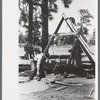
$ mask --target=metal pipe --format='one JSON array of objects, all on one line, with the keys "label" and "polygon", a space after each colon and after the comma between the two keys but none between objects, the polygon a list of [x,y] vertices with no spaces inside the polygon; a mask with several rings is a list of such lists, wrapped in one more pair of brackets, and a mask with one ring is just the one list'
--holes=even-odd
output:
[{"label": "metal pipe", "polygon": [[92,54],[91,53],[89,49],[86,45],[84,40],[83,40],[81,36],[78,37],[78,38],[82,47],[89,59],[93,64],[95,64],[94,55]]}]

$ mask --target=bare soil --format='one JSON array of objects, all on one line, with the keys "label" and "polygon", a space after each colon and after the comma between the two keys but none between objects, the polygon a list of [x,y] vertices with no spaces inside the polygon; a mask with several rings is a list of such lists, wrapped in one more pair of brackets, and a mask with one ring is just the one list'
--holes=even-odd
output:
[{"label": "bare soil", "polygon": [[[20,92],[19,96],[19,100],[95,100],[95,90],[94,91],[89,97],[89,95],[92,89],[95,89],[95,83],[95,79],[90,79],[77,77],[71,78],[64,78],[59,81],[64,82],[66,82],[66,84],[69,83],[74,83],[83,84],[83,86],[68,86],[65,88],[58,91],[55,90],[56,88],[61,87],[64,85],[54,84],[53,83],[53,87],[48,86],[48,84],[46,84],[44,80],[49,79],[47,78],[51,79],[55,79],[59,78],[58,79],[62,77],[62,75],[46,75],[48,76],[40,81],[35,80],[35,79],[29,82],[21,83],[19,83],[19,90]],[[25,81],[29,78],[27,77],[20,77],[20,78],[19,82],[23,79]]]},{"label": "bare soil", "polygon": [[[64,85],[54,84],[53,83],[54,87],[51,87],[47,84],[46,84],[44,80],[51,79],[57,79],[62,78],[62,75],[47,75],[46,78],[45,78],[40,81],[38,81],[35,79],[29,82],[27,82],[27,81],[29,77],[29,75],[25,75],[27,76],[19,76],[19,100],[95,100],[95,78],[89,79],[88,79],[85,77],[76,77],[78,76],[74,77],[64,78],[59,81],[64,82],[68,83],[66,82],[83,84],[83,86],[68,86],[65,88],[58,91],[55,90],[56,88],[61,87]],[[64,55],[68,54],[68,47],[67,49],[63,47],[63,49],[60,48],[62,47],[54,47],[52,48],[51,46],[50,51],[50,53],[55,55],[61,53],[66,54]],[[93,88],[94,92],[89,96],[90,93]],[[94,47],[91,49],[95,49]],[[86,58],[85,59],[86,61]]]}]

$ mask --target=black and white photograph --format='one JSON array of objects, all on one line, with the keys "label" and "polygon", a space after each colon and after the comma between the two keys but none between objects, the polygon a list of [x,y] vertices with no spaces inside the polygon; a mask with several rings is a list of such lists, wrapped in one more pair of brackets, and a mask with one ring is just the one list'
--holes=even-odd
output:
[{"label": "black and white photograph", "polygon": [[98,36],[97,19],[97,0],[18,0],[18,37],[18,64],[17,69],[18,73],[18,100],[97,100],[97,68],[98,70],[97,61],[97,40]]}]

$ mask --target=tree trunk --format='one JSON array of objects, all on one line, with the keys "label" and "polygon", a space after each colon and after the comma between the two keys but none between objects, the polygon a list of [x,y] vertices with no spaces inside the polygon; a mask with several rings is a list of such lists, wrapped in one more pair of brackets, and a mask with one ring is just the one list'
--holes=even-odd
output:
[{"label": "tree trunk", "polygon": [[43,0],[42,7],[41,6],[42,14],[42,50],[43,52],[45,48],[48,43],[48,0]]},{"label": "tree trunk", "polygon": [[31,2],[31,0],[29,0],[29,27],[28,40],[29,43],[32,43],[32,34],[33,22],[33,6]]}]

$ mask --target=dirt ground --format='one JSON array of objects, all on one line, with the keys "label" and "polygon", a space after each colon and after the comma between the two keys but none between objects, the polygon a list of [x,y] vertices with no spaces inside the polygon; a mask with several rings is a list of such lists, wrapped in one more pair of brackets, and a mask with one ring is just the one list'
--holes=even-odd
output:
[{"label": "dirt ground", "polygon": [[[80,77],[76,76],[67,78],[62,78],[62,75],[57,74],[57,75],[50,74],[45,77],[47,78],[45,78],[40,81],[38,81],[35,79],[29,82],[27,82],[27,81],[29,77],[29,75],[21,76],[23,75],[19,76],[19,100],[95,100],[95,78],[89,79],[88,79],[85,77]],[[46,79],[58,79],[56,78],[61,79],[59,81],[61,82],[65,82],[67,85],[67,83],[71,83],[76,84],[74,83],[81,84],[83,85],[81,86],[68,86],[65,88],[58,91],[54,89],[56,89],[65,85],[54,84],[53,83],[51,88],[47,83],[44,82],[48,80]],[[50,51],[53,51],[49,53],[54,54],[55,54],[55,55],[59,53],[63,53],[60,51],[64,51],[63,54],[67,54],[69,53],[65,51],[68,51],[68,47],[67,49],[63,47],[62,50],[60,46],[60,50],[57,46],[57,50],[56,47],[55,47],[52,48],[51,46]],[[90,97],[89,95],[92,89],[94,90],[92,94],[91,95]],[[94,52],[94,47],[92,47],[92,48]],[[54,50],[56,49],[56,51]],[[71,76],[73,76],[72,74]],[[85,59],[86,61],[86,58]]]},{"label": "dirt ground", "polygon": [[[29,78],[27,77],[19,77],[19,92],[20,90],[19,96],[19,100],[95,100],[95,90],[94,91],[91,95],[90,97],[89,95],[92,89],[95,89],[95,83],[95,79],[88,79],[84,77],[85,78],[76,77],[76,76],[69,78],[71,77],[67,78],[62,78],[62,75],[58,75],[60,74],[56,75],[47,75],[46,78],[45,78],[40,81],[35,80],[35,79],[29,82],[24,82]],[[46,84],[44,80],[47,80],[48,78],[51,79],[56,79],[58,78],[60,82],[65,82],[66,84],[69,83],[78,84],[82,84],[82,86],[67,86],[66,88],[56,91],[58,90],[54,90],[56,89],[63,86],[63,85],[56,84],[52,84],[52,87],[51,87],[47,84]]]}]

